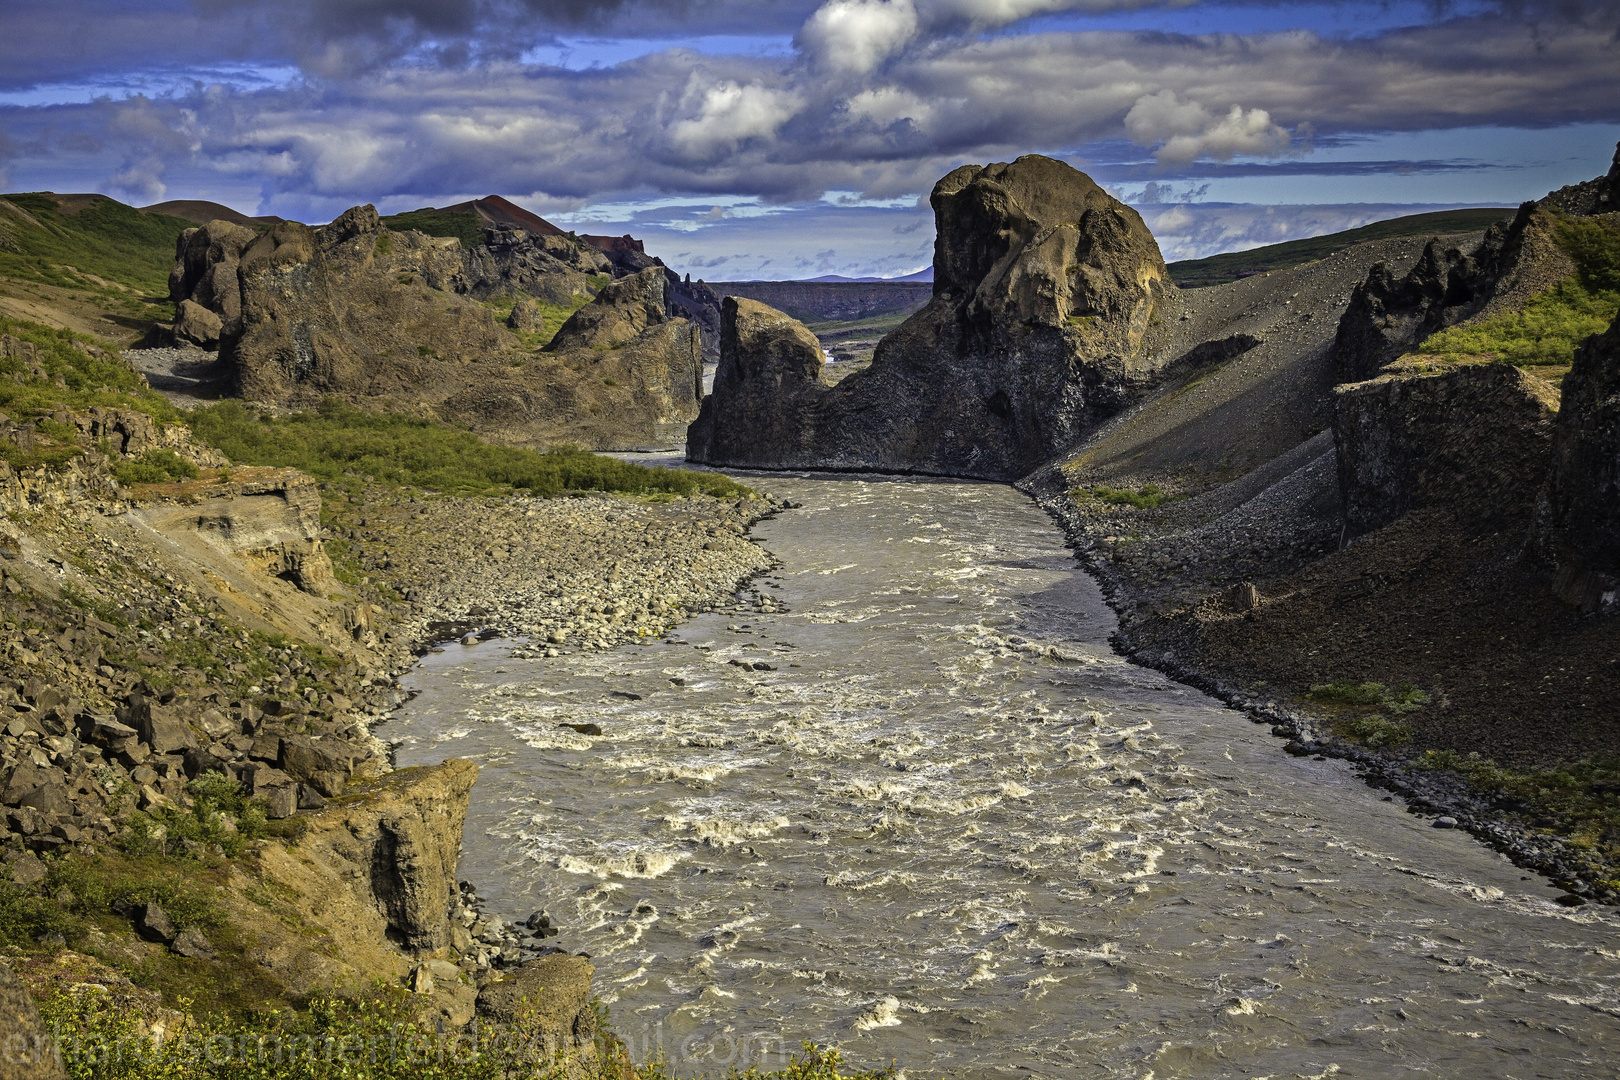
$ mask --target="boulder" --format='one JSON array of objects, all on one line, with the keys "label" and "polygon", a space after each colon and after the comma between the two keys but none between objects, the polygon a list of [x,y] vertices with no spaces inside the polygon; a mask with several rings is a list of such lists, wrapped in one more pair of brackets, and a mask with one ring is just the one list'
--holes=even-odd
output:
[{"label": "boulder", "polygon": [[26,759],[9,770],[0,786],[0,804],[15,807],[24,807],[50,814],[72,814],[73,809],[65,777],[61,769],[51,766],[42,766]]},{"label": "boulder", "polygon": [[288,735],[281,738],[278,759],[279,768],[292,779],[309,785],[328,797],[340,797],[352,769],[352,745],[345,742],[329,739],[316,741],[305,735]]},{"label": "boulder", "polygon": [[205,349],[217,349],[224,322],[217,314],[193,300],[188,299],[179,303],[172,333],[177,342],[187,342]]},{"label": "boulder", "polygon": [[1537,545],[1555,569],[1554,592],[1587,613],[1620,614],[1620,321],[1618,317],[1603,334],[1586,339],[1562,385],[1562,402],[1556,423],[1551,474],[1538,511]]},{"label": "boulder", "polygon": [[184,753],[197,747],[197,740],[186,720],[173,707],[161,705],[136,694],[129,703],[130,724],[138,731],[140,739],[156,754]]},{"label": "boulder", "polygon": [[1376,379],[1335,387],[1333,419],[1345,537],[1352,538],[1377,529],[1423,507],[1446,507],[1474,521],[1529,521],[1550,460],[1557,395],[1551,386],[1511,365],[1487,357],[1458,360],[1413,356],[1386,367]]},{"label": "boulder", "polygon": [[0,961],[0,1080],[64,1080],[65,1075],[58,1057],[56,1041],[41,1019],[33,999],[7,963]]},{"label": "boulder", "polygon": [[135,916],[135,927],[138,933],[146,939],[167,944],[176,940],[180,932],[166,912],[156,902],[147,902],[138,909]]},{"label": "boulder", "polygon": [[612,349],[627,344],[650,327],[665,322],[668,316],[667,277],[662,267],[653,267],[604,286],[592,301],[574,313],[559,329],[547,347],[549,351],[582,348]]},{"label": "boulder", "polygon": [[535,333],[542,332],[544,328],[544,321],[538,301],[531,299],[517,301],[505,322],[508,328],[521,332]]},{"label": "boulder", "polygon": [[487,985],[479,992],[476,1005],[478,1014],[493,1023],[518,1026],[524,1030],[525,1038],[536,1035],[547,1048],[561,1049],[591,1043],[595,1033],[595,1016],[590,1004],[591,984],[595,969],[588,959],[563,953],[555,953],[528,962],[507,973],[505,978]]},{"label": "boulder", "polygon": [[1009,164],[960,167],[941,180],[930,195],[936,218],[933,297],[927,305],[879,343],[871,367],[829,387],[822,378],[820,349],[808,332],[771,308],[729,297],[722,313],[721,356],[713,390],[688,434],[688,457],[695,462],[746,467],[867,469],[1013,479],[1070,446],[1149,387],[1171,357],[1152,348],[1156,315],[1171,288],[1160,252],[1141,218],[1078,171],[1054,159],[1030,155]]},{"label": "boulder", "polygon": [[181,956],[197,959],[210,960],[217,959],[217,951],[202,932],[195,928],[187,928],[177,934],[170,944],[171,951]]}]

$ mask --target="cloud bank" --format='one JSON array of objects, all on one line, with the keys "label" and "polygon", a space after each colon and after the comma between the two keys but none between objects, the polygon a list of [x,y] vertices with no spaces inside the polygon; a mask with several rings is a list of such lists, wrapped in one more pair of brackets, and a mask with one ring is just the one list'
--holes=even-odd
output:
[{"label": "cloud bank", "polygon": [[[1106,176],[1205,177],[1225,169],[1312,172],[1324,150],[1371,134],[1490,126],[1534,129],[1620,121],[1620,12],[1611,4],[1424,6],[1413,24],[1350,38],[1301,29],[1251,33],[1187,34],[1161,30],[1067,29],[1090,18],[1143,12],[1171,20],[1177,5],[1126,0],[694,0],[657,4],[620,0],[63,0],[59,19],[0,13],[0,90],[130,74],[128,56],[162,56],[174,71],[199,73],[162,96],[0,106],[0,162],[14,182],[103,188],[138,202],[211,191],[247,196],[257,210],[318,219],[361,201],[417,205],[500,191],[550,213],[615,199],[742,197],[767,205],[812,204],[830,190],[876,199],[917,196],[955,164],[1047,152]],[[576,70],[524,61],[525,51],[565,33],[673,35],[716,27],[792,40],[778,56],[661,46],[611,67]],[[287,76],[252,83],[212,75],[223,64],[286,65]],[[1308,23],[1313,5],[1278,5]]]}]

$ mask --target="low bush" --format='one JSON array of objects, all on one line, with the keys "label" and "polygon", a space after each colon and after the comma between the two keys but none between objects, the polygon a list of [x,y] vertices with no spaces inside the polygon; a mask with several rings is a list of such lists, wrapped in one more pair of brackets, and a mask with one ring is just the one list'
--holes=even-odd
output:
[{"label": "low bush", "polygon": [[[669,1080],[675,1075],[663,1060],[633,1067],[608,1039],[585,1051],[550,1049],[531,1014],[512,1025],[475,1025],[458,1032],[414,1017],[411,995],[399,987],[380,986],[369,996],[358,999],[317,999],[304,1011],[279,1011],[263,1017],[236,1019],[221,1014],[195,1015],[189,1001],[180,1001],[181,1018],[156,1039],[136,1016],[113,1006],[105,994],[60,992],[46,1000],[40,1010],[45,1029],[53,1034],[70,1080],[320,1080],[338,1076],[356,1080]],[[894,1069],[846,1072],[839,1051],[807,1044],[782,1070],[733,1072],[735,1080],[893,1080]]]},{"label": "low bush", "polygon": [[450,493],[499,493],[520,490],[548,498],[570,491],[602,491],[635,494],[711,495],[728,499],[752,495],[752,491],[720,474],[648,467],[569,447],[541,451],[487,444],[467,430],[438,421],[394,414],[363,412],[329,398],[318,410],[277,418],[258,415],[240,402],[228,401],[192,412],[189,421],[196,436],[239,464],[296,467],[320,479],[343,484],[367,479],[384,484],[424,488]]},{"label": "low bush", "polygon": [[1103,486],[1099,486],[1079,492],[1082,497],[1089,497],[1111,505],[1129,506],[1144,509],[1156,507],[1167,501],[1171,501],[1174,497],[1166,493],[1159,485],[1150,483],[1134,491]]},{"label": "low bush", "polygon": [[197,467],[168,449],[154,449],[146,451],[137,458],[117,463],[112,470],[115,479],[123,485],[163,483],[195,478],[199,475]]}]

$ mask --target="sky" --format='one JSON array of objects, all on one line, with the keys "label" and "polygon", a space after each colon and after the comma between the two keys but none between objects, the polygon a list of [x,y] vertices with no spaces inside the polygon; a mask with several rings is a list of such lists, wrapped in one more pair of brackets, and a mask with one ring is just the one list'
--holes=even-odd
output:
[{"label": "sky", "polygon": [[213,199],[245,211],[320,223],[361,202],[387,213],[499,193],[577,232],[637,235],[672,268],[709,280],[906,274],[929,265],[934,237],[928,191],[952,167],[1042,153],[1068,161],[1142,212],[1168,259],[1191,258],[1347,228],[1399,214],[1459,206],[1510,206],[1607,171],[1620,135],[1620,0],[1405,0],[1298,3],[1282,0],[297,0],[10,0],[0,8],[0,190],[100,191],[139,206],[177,198]]}]

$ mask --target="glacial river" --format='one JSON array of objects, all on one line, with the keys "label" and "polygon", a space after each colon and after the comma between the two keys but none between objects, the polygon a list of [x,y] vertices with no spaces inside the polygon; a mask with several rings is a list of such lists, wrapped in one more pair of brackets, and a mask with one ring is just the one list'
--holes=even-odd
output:
[{"label": "glacial river", "polygon": [[[1109,650],[1113,616],[1035,505],[1004,486],[955,482],[775,477],[759,483],[803,505],[753,530],[783,564],[763,585],[789,609],[777,615],[699,617],[663,643],[553,659],[515,660],[501,641],[428,655],[406,682],[422,693],[379,733],[397,741],[402,766],[461,756],[479,761],[461,871],[500,914],[518,919],[544,907],[563,925],[557,944],[593,955],[599,991],[637,1057],[656,1042],[683,1075],[779,1062],[802,1038],[837,1044],[854,1064],[900,1063],[908,1077],[1591,1077],[1620,1075],[1620,918],[1611,909],[1558,907],[1555,890],[1459,832],[1437,830],[1358,781],[1344,763],[1290,758],[1263,726]],[[597,722],[600,739],[558,727]]]}]

